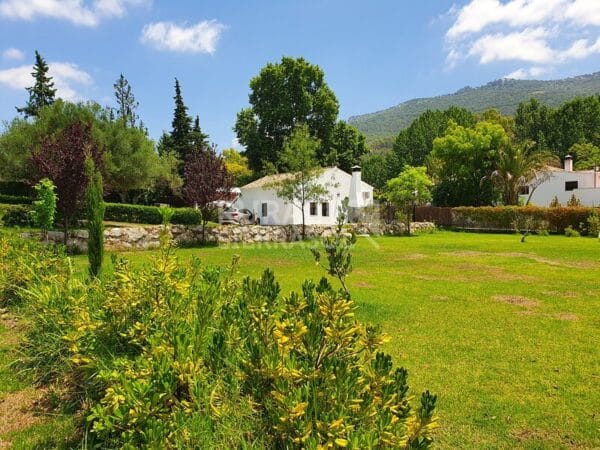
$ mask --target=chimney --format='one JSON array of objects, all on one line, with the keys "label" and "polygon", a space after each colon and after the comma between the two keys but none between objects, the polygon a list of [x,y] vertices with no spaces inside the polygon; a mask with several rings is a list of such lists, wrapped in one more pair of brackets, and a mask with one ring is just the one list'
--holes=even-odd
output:
[{"label": "chimney", "polygon": [[350,185],[349,202],[349,207],[354,208],[359,208],[363,206],[362,197],[361,167],[356,165],[351,168],[352,172],[352,176]]},{"label": "chimney", "polygon": [[568,172],[572,172],[573,170],[573,157],[570,155],[566,155],[564,159],[564,170]]}]

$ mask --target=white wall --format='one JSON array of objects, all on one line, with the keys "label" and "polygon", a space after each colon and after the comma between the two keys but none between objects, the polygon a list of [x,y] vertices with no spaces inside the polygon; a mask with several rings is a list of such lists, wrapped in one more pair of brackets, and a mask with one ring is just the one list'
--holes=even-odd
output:
[{"label": "white wall", "polygon": [[[548,206],[556,196],[561,204],[565,205],[569,200],[573,194],[581,201],[584,206],[596,206],[600,205],[600,174],[596,174],[592,171],[573,171],[557,170],[551,172],[550,177],[535,190],[531,198],[530,204],[541,206]],[[578,181],[578,189],[570,191],[565,191],[565,183],[569,181]],[[525,201],[529,198],[526,194],[520,197]],[[594,189],[594,178],[596,178],[596,187]]]},{"label": "white wall", "polygon": [[[247,188],[241,187],[242,194],[234,206],[240,209],[246,208],[257,213],[261,224],[268,225],[286,225],[302,223],[302,213],[300,209],[290,204],[286,204],[282,199],[278,199],[274,191],[261,188]],[[349,197],[351,180],[351,175],[337,168],[328,168],[319,176],[318,183],[330,186],[327,200],[329,204],[329,216],[322,216],[322,202],[317,203],[317,215],[310,216],[310,201],[305,204],[305,223],[313,225],[330,225],[335,223],[339,206],[345,197]],[[362,182],[362,192],[368,192],[368,199],[364,200],[365,206],[373,204],[373,188],[367,184]],[[268,205],[268,218],[261,217],[261,206],[265,201]]]}]

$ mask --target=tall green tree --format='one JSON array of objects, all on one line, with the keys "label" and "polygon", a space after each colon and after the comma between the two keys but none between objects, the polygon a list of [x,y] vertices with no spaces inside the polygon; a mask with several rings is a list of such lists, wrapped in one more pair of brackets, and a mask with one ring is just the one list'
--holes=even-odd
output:
[{"label": "tall green tree", "polygon": [[[450,121],[464,127],[471,127],[475,125],[476,117],[466,109],[457,107],[451,107],[444,111],[434,110],[427,110],[414,120],[408,128],[400,131],[395,141],[393,148],[397,160],[404,164],[419,166],[424,164],[433,147],[434,140],[445,135]],[[397,170],[401,170],[400,166]]]},{"label": "tall green tree", "polygon": [[56,90],[52,79],[49,75],[49,66],[36,49],[35,54],[35,63],[33,69],[32,75],[34,79],[34,85],[28,88],[29,99],[26,105],[21,108],[16,108],[18,112],[24,114],[25,118],[37,116],[40,109],[53,103],[55,99]]},{"label": "tall green tree", "polygon": [[138,118],[136,111],[139,105],[135,98],[130,84],[122,73],[119,78],[113,85],[117,102],[117,118],[123,121],[127,126],[134,127]]},{"label": "tall green tree", "polygon": [[327,198],[328,192],[328,186],[318,181],[323,169],[318,165],[317,152],[320,144],[318,140],[311,136],[308,126],[304,125],[296,128],[290,137],[286,139],[280,158],[279,165],[290,172],[267,187],[275,190],[277,196],[300,210],[302,218],[302,238],[306,238],[305,213],[307,202],[319,202]]},{"label": "tall green tree", "polygon": [[56,188],[50,179],[45,178],[41,180],[34,186],[37,198],[33,203],[33,208],[32,212],[35,225],[42,231],[43,236],[46,241],[48,240],[48,231],[52,229],[55,220],[57,197],[55,191]]},{"label": "tall green tree", "polygon": [[597,171],[600,166],[600,147],[594,145],[588,142],[574,144],[568,152],[576,158],[576,169],[581,170],[593,169]]},{"label": "tall green tree", "polygon": [[184,102],[179,81],[175,78],[175,94],[174,98],[175,104],[174,114],[172,122],[172,130],[170,134],[172,150],[177,154],[182,164],[180,173],[183,175],[183,163],[193,148],[192,143],[192,120],[188,113],[188,109]]},{"label": "tall green tree", "polygon": [[406,166],[402,172],[397,177],[387,181],[384,195],[386,199],[396,207],[398,212],[403,220],[406,227],[406,234],[411,235],[411,217],[416,206],[419,206],[431,201],[432,197],[431,191],[433,184],[427,173],[426,167],[422,166],[418,167]]},{"label": "tall green tree", "polygon": [[249,168],[247,158],[235,149],[233,148],[230,148],[223,150],[222,155],[223,161],[227,170],[231,177],[234,185],[239,186],[249,182],[252,177],[253,173]]},{"label": "tall green tree", "polygon": [[311,136],[319,140],[319,147],[315,151],[322,164],[326,163],[339,109],[339,104],[333,92],[325,82],[324,74],[320,67],[311,64],[302,58],[283,57],[280,63],[266,65],[250,83],[251,92],[249,96],[250,107],[239,111],[234,129],[240,142],[246,149],[249,165],[252,170],[261,172],[268,163],[279,167],[281,154],[286,140],[300,124],[306,124]]},{"label": "tall green tree", "polygon": [[336,166],[347,172],[351,172],[351,168],[359,162],[362,156],[368,152],[365,143],[365,136],[353,126],[343,121],[338,121],[333,130],[330,145],[328,149],[319,149],[327,152],[318,159],[327,165],[332,166]]},{"label": "tall green tree", "polygon": [[209,138],[208,134],[203,133],[200,126],[199,116],[196,116],[193,127],[191,131],[190,138],[191,145],[196,149],[200,147],[205,148],[209,148]]},{"label": "tall green tree", "polygon": [[100,172],[96,167],[93,159],[88,156],[85,162],[85,171],[87,179],[87,184],[84,195],[86,218],[88,233],[88,248],[89,272],[91,277],[98,277],[101,271],[103,261],[104,247],[104,221],[105,205],[103,199],[103,185],[102,176]]},{"label": "tall green tree", "polygon": [[429,170],[433,177],[435,184],[433,195],[434,203],[441,206],[476,206],[489,205],[496,201],[498,195],[494,186],[490,183],[481,184],[481,180],[492,172],[501,149],[509,145],[509,140],[504,128],[500,125],[486,122],[479,122],[472,128],[467,128],[454,123],[450,124],[447,134],[434,140],[432,152],[428,161]]}]

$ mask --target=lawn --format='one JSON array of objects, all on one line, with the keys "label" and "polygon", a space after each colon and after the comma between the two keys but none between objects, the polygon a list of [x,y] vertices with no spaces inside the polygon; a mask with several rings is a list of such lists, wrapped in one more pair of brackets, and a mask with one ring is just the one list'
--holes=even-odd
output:
[{"label": "lawn", "polygon": [[[416,237],[359,238],[354,254],[354,270],[348,281],[362,319],[379,324],[392,340],[386,347],[397,363],[408,368],[413,392],[429,389],[439,394],[440,427],[436,437],[437,448],[600,448],[600,356],[600,243],[595,239],[532,236],[523,244],[516,235],[479,234],[440,232]],[[235,254],[241,255],[240,274],[256,276],[266,267],[272,267],[285,291],[298,289],[303,279],[320,277],[323,271],[314,265],[307,243],[178,249],[181,260],[197,256],[209,265],[226,265]],[[154,252],[121,253],[134,264],[145,264],[155,256]],[[0,371],[0,386],[10,381],[17,389],[18,383],[7,370]],[[76,266],[84,270],[86,257],[76,257]]]}]

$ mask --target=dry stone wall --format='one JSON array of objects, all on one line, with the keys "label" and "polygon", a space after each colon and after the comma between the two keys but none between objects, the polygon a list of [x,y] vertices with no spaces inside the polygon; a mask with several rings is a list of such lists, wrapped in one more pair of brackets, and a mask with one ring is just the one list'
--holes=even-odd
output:
[{"label": "dry stone wall", "polygon": [[[302,232],[302,227],[298,225],[290,226],[271,226],[249,225],[242,226],[228,225],[222,225],[212,228],[207,228],[205,242],[215,244],[250,243],[280,243],[301,240]],[[161,226],[148,226],[116,227],[106,229],[104,233],[105,248],[109,250],[145,250],[159,247],[160,243],[159,239]],[[404,224],[349,224],[344,227],[352,229],[359,235],[399,235],[404,233],[405,229]],[[171,225],[170,229],[173,238],[180,246],[191,246],[202,242],[202,226]],[[84,252],[87,247],[88,234],[87,230],[77,230],[69,233],[68,246]],[[306,225],[306,236],[311,239],[329,236],[334,232],[335,227],[327,225]],[[434,224],[429,222],[419,222],[410,224],[413,232],[428,232],[435,228]],[[49,240],[56,242],[63,242],[63,232],[49,232]]]}]

